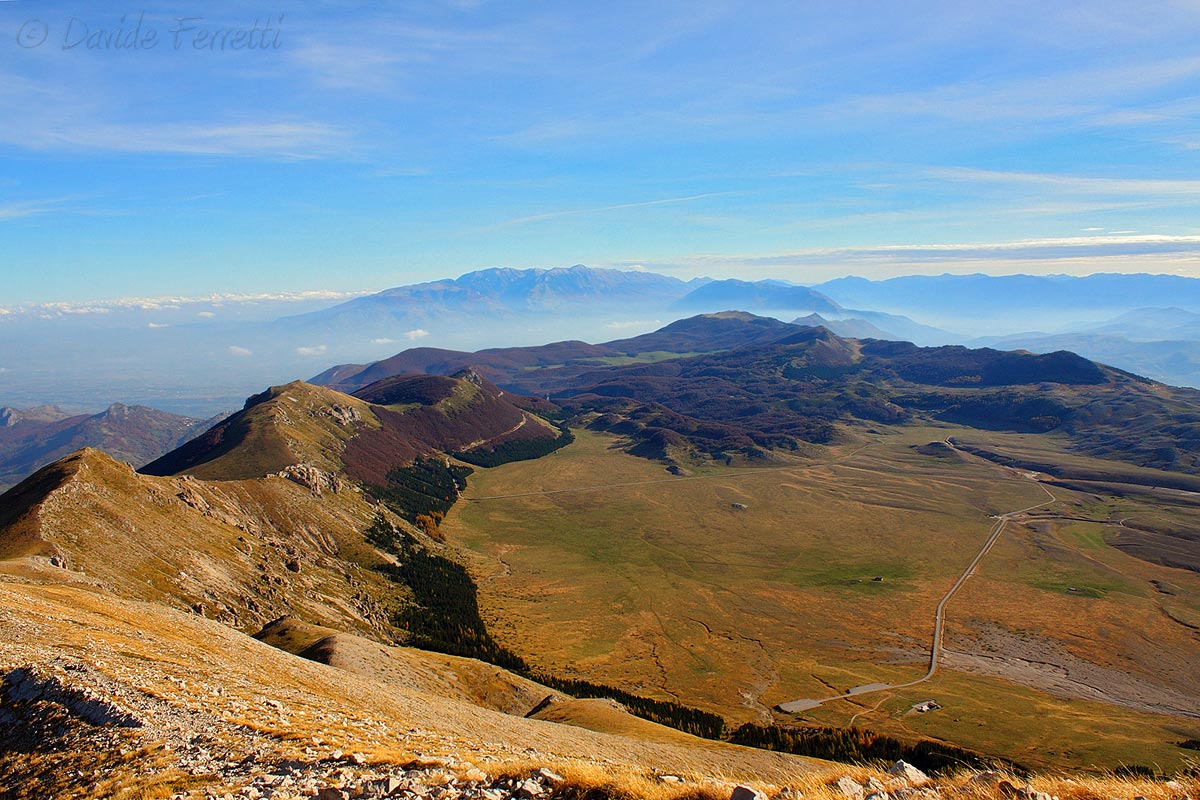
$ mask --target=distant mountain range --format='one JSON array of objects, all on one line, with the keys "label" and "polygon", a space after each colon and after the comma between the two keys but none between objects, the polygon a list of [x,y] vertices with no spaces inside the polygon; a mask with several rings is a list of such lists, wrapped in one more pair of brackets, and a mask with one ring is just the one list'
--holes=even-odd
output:
[{"label": "distant mountain range", "polygon": [[905,338],[886,331],[872,323],[860,318],[849,318],[838,320],[829,320],[815,313],[792,320],[792,324],[807,327],[823,327],[841,337],[862,339],[866,338],[886,340],[897,340]]},{"label": "distant mountain range", "polygon": [[1200,424],[1192,422],[1191,409],[1200,407],[1200,391],[1169,388],[1062,350],[1041,355],[954,346],[924,348],[903,342],[845,339],[822,327],[804,327],[742,312],[726,312],[683,319],[652,333],[598,345],[576,342],[467,352],[416,348],[369,365],[342,365],[311,379],[342,391],[357,391],[373,382],[411,373],[449,373],[471,368],[509,391],[545,397],[575,414],[601,414],[605,428],[640,438],[644,453],[692,452],[708,458],[764,458],[769,451],[829,441],[838,422],[893,424],[924,417],[989,429],[1042,433],[1052,431],[1073,437],[1080,449],[1164,470],[1193,471],[1200,465]]},{"label": "distant mountain range", "polygon": [[396,335],[398,328],[464,322],[478,323],[483,319],[506,322],[527,318],[555,318],[559,326],[601,321],[608,323],[632,313],[673,314],[720,311],[735,308],[753,311],[806,311],[840,315],[844,310],[829,298],[809,288],[778,281],[711,280],[704,277],[688,281],[648,272],[599,269],[579,265],[552,269],[489,269],[468,273],[460,277],[400,287],[356,299],[322,310],[279,320],[275,326],[281,330],[345,330]]},{"label": "distant mountain range", "polygon": [[1016,314],[1040,315],[1046,312],[1099,312],[1106,316],[1142,307],[1181,307],[1200,310],[1200,280],[1183,276],[1135,274],[1096,274],[1085,276],[1056,275],[1050,276],[1011,275],[995,276],[979,274],[959,275],[944,274],[936,276],[907,276],[875,281],[857,277],[838,278],[812,287],[842,304],[898,313],[922,312],[923,318],[945,314],[955,318],[1000,317]]},{"label": "distant mountain range", "polygon": [[775,340],[793,331],[795,327],[771,318],[760,317],[744,312],[723,312],[680,320],[651,333],[594,345],[579,341],[567,341],[528,347],[498,348],[469,352],[429,348],[413,348],[369,365],[350,364],[333,367],[310,379],[312,383],[350,392],[390,376],[414,373],[448,374],[470,368],[498,383],[511,383],[517,375],[541,368],[554,368],[566,373],[580,373],[631,360],[653,360],[658,356],[705,353],[750,346]]},{"label": "distant mountain range", "polygon": [[[981,343],[1032,349],[1076,349],[1083,355],[1173,384],[1200,385],[1195,366],[1200,340],[1194,315],[1200,314],[1200,280],[1175,276],[1128,275],[1062,276],[911,276],[880,281],[844,278],[809,287],[778,280],[681,279],[642,271],[623,271],[575,266],[550,269],[484,269],[455,278],[402,286],[303,313],[265,319],[212,302],[196,312],[169,303],[121,306],[120,312],[0,315],[0,404],[20,407],[59,402],[98,410],[97,400],[149,406],[200,418],[233,406],[265,382],[281,384],[337,363],[372,364],[408,344],[460,351],[533,345],[556,340],[600,342],[648,333],[683,317],[735,309],[785,320],[817,315],[833,330],[862,337],[909,341],[922,346]],[[1056,340],[1066,334],[1090,338]]]},{"label": "distant mountain range", "polygon": [[395,325],[413,325],[459,318],[508,318],[529,314],[548,314],[569,311],[590,315],[609,312],[614,304],[624,308],[662,308],[679,300],[707,281],[701,279],[686,281],[654,273],[595,269],[577,265],[565,268],[545,269],[489,269],[466,273],[462,277],[398,287],[336,305],[330,308],[278,320],[276,327],[286,330],[355,328],[373,333],[397,333]]},{"label": "distant mountain range", "polygon": [[1120,315],[1109,321],[1072,332],[1055,334],[1035,332],[1026,332],[968,340],[969,345],[1047,352],[1066,349],[1098,361],[1123,367],[1171,385],[1200,387],[1200,314],[1177,308],[1141,308]]},{"label": "distant mountain range", "polygon": [[72,414],[52,405],[26,409],[0,408],[0,491],[8,488],[43,466],[85,447],[103,450],[115,458],[138,467],[179,446],[215,423],[218,419],[198,420],[145,407],[114,404],[100,414]]},{"label": "distant mountain range", "polygon": [[675,308],[693,311],[711,311],[727,309],[782,310],[808,309],[833,314],[840,314],[843,310],[837,303],[821,293],[807,287],[769,280],[750,282],[734,279],[709,281],[673,303]]},{"label": "distant mountain range", "polygon": [[866,310],[847,309],[820,291],[780,280],[698,279],[687,281],[647,272],[598,269],[577,265],[567,268],[515,270],[492,269],[469,273],[458,278],[400,287],[342,303],[331,308],[277,321],[280,331],[346,329],[396,335],[398,328],[427,324],[447,327],[448,320],[477,325],[484,319],[495,322],[552,320],[559,328],[570,328],[575,337],[602,321],[610,331],[612,322],[633,313],[677,318],[691,314],[738,310],[761,314],[817,313],[832,321],[854,316],[920,342],[947,341],[955,336],[902,316]]},{"label": "distant mountain range", "polygon": [[1107,322],[1089,329],[1088,333],[1116,335],[1135,341],[1190,340],[1200,340],[1200,313],[1174,307],[1166,308],[1139,308],[1125,313]]}]

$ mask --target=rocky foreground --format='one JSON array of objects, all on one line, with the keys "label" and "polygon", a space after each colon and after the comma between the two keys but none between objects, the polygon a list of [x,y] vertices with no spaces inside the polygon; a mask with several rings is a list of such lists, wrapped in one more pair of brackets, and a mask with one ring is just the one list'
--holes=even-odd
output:
[{"label": "rocky foreground", "polygon": [[[26,754],[28,772],[23,779],[6,768],[3,797],[120,796],[136,789],[138,797],[238,800],[375,800],[385,798],[432,800],[598,800],[635,797],[710,800],[954,800],[958,798],[1010,798],[1014,800],[1060,800],[1060,796],[1007,774],[989,770],[937,780],[901,760],[884,770],[850,768],[836,777],[815,774],[786,785],[731,782],[700,773],[684,776],[652,771],[639,775],[618,764],[539,766],[548,756],[530,747],[508,764],[491,764],[486,769],[455,755],[405,756],[399,761],[329,748],[319,735],[302,742],[285,742],[250,723],[236,726],[241,735],[205,730],[203,714],[181,709],[108,677],[95,666],[57,658],[50,663],[10,669],[0,680],[0,755]],[[1046,782],[1074,800],[1192,800],[1200,783],[1171,781],[1157,783],[1065,778]],[[281,702],[263,699],[264,712],[288,712]],[[93,755],[70,768],[72,753]],[[414,740],[430,736],[430,731],[411,729]]]}]

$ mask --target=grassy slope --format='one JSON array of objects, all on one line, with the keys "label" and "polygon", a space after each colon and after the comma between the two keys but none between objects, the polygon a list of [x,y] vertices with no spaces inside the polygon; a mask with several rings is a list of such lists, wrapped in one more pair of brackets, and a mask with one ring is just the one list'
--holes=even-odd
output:
[{"label": "grassy slope", "polygon": [[[317,497],[307,487],[283,478],[208,483],[189,478],[163,478],[140,475],[96,451],[85,451],[40,472],[29,484],[35,503],[14,508],[22,512],[0,538],[0,572],[94,585],[123,596],[162,603],[178,608],[195,608],[245,630],[256,630],[268,620],[286,613],[299,614],[314,622],[385,635],[389,606],[401,603],[396,587],[368,568],[381,559],[361,538],[377,512],[360,493],[348,488]],[[55,554],[68,569],[53,569],[45,560]]]},{"label": "grassy slope", "polygon": [[546,687],[480,661],[410,648],[385,646],[365,638],[305,623],[293,618],[285,618],[274,622],[254,637],[286,651],[358,675],[431,695],[521,716],[525,716],[549,696],[561,697],[558,693]]},{"label": "grassy slope", "polygon": [[[205,733],[209,750],[243,746],[248,737],[268,743],[276,761],[312,761],[335,749],[364,753],[373,761],[405,763],[414,756],[449,756],[483,765],[519,761],[533,748],[544,762],[602,766],[612,774],[645,774],[653,771],[723,775],[736,780],[783,781],[833,767],[805,759],[698,740],[675,733],[662,734],[667,741],[620,737],[498,713],[394,682],[384,682],[295,657],[214,622],[154,605],[118,599],[73,587],[21,585],[0,579],[0,623],[7,634],[0,641],[0,671],[57,658],[85,662],[130,696],[148,695],[156,707],[143,732],[152,739],[173,726],[172,713]],[[114,796],[87,775],[71,796]],[[155,770],[168,769],[170,753],[157,752]],[[115,785],[127,789],[135,783],[117,771]],[[129,752],[128,775],[139,766],[137,752]],[[58,772],[59,779],[70,782],[72,771],[68,762]],[[263,759],[263,772],[270,771],[270,760]],[[59,758],[85,757],[80,753]]]},{"label": "grassy slope", "polygon": [[[158,475],[186,473],[201,479],[226,480],[259,478],[293,464],[306,463],[331,471],[340,470],[339,456],[350,439],[362,428],[375,429],[380,425],[368,403],[338,392],[297,381],[271,390],[250,401],[259,401],[178,450],[147,466],[148,473]],[[351,417],[330,413],[333,408],[356,416],[358,421],[346,422]]]},{"label": "grassy slope", "polygon": [[[1035,484],[980,460],[923,456],[909,446],[942,438],[952,430],[899,429],[838,463],[761,472],[708,470],[714,478],[459,504],[443,526],[452,539],[475,552],[483,605],[499,640],[541,665],[749,719],[764,717],[767,706],[797,697],[824,696],[864,682],[912,680],[924,673],[934,605],[985,539],[990,515],[1038,503],[1045,497]],[[951,612],[953,643],[974,637],[978,625],[994,620],[1017,631],[1034,619],[1038,628],[1084,658],[1100,649],[1121,668],[1157,683],[1186,681],[1188,660],[1200,658],[1195,636],[1159,612],[1163,598],[1146,579],[1162,569],[1109,549],[1117,564],[1101,569],[1079,554],[1069,525],[1059,548],[1046,550],[1028,528],[1011,533]],[[936,683],[905,691],[906,703],[940,691],[958,703],[954,712],[891,719],[887,702],[869,721],[896,732],[916,731],[1003,753],[1035,764],[1178,763],[1186,753],[1166,744],[1199,725],[1101,705],[1068,701],[991,677],[947,673]],[[469,498],[668,478],[661,466],[613,451],[613,438],[584,432],[575,444],[542,460],[476,472],[467,493]],[[1169,576],[1182,589],[1167,601],[1192,610],[1200,595],[1197,576],[1174,569]],[[836,704],[813,716],[840,725],[881,698],[860,705]],[[1105,620],[1130,619],[1158,642],[1153,648]],[[1065,595],[1061,583],[1095,585],[1105,596],[1092,598]],[[1035,734],[1044,738],[1037,753],[1021,745]],[[1057,493],[1085,505],[1091,497],[1056,489]],[[1041,710],[1035,721],[1022,712],[1032,706]],[[1174,661],[1145,655],[1165,650]]]}]

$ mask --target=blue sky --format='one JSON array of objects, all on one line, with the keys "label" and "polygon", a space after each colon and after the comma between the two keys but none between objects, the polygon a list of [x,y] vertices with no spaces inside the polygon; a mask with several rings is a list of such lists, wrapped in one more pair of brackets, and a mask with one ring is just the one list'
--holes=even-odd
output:
[{"label": "blue sky", "polygon": [[[381,288],[493,266],[638,266],[676,274],[819,281],[846,273],[878,277],[916,272],[1173,272],[1200,277],[1200,7],[1195,3],[512,2],[280,3],[74,4],[0,1],[0,305],[140,296]],[[138,17],[153,46],[128,47]]]}]

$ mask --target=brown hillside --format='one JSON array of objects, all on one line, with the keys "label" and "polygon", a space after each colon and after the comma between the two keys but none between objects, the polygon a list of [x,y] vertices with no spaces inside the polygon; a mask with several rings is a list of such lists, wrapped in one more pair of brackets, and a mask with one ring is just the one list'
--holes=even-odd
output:
[{"label": "brown hillside", "polygon": [[235,480],[263,477],[295,464],[305,463],[332,471],[340,471],[338,456],[347,442],[363,429],[377,428],[380,424],[367,403],[331,390],[297,381],[270,389],[249,399],[244,409],[197,438],[143,468],[144,474],[165,476],[186,473],[202,479]]},{"label": "brown hillside", "polygon": [[551,440],[559,432],[539,417],[516,404],[525,399],[504,392],[469,370],[454,377],[422,376],[401,376],[384,379],[356,392],[355,397],[385,404],[371,407],[380,424],[379,429],[366,431],[349,442],[342,456],[347,474],[370,485],[384,485],[390,470],[420,456],[469,450],[482,445],[495,446],[508,441]]},{"label": "brown hillside", "polygon": [[141,475],[98,451],[86,450],[45,468],[0,499],[0,571],[48,580],[99,586],[112,593],[194,611],[249,630],[285,614],[296,614],[314,622],[391,637],[386,606],[402,602],[395,587],[369,568],[380,556],[363,542],[362,533],[378,512],[350,483],[315,469],[291,478],[271,477],[250,481],[204,482],[191,477],[165,478]]},{"label": "brown hillside", "polygon": [[465,773],[473,764],[491,768],[536,757],[546,764],[594,766],[615,775],[708,774],[735,780],[775,781],[800,780],[829,767],[812,760],[683,737],[671,744],[592,732],[575,727],[502,714],[425,691],[297,658],[215,622],[147,603],[129,601],[71,587],[25,585],[0,579],[0,690],[41,699],[5,702],[5,710],[17,726],[3,726],[6,739],[53,721],[45,736],[26,739],[22,750],[0,749],[0,778],[21,797],[135,797],[138,788],[189,787],[246,785],[256,776],[293,771],[333,773],[344,753],[362,753],[365,772],[417,762]]},{"label": "brown hillside", "polygon": [[267,626],[254,637],[301,657],[384,683],[433,696],[466,703],[522,717],[548,698],[563,698],[560,694],[546,687],[480,661],[405,647],[385,646],[362,637],[304,623],[294,618],[280,618]]}]

